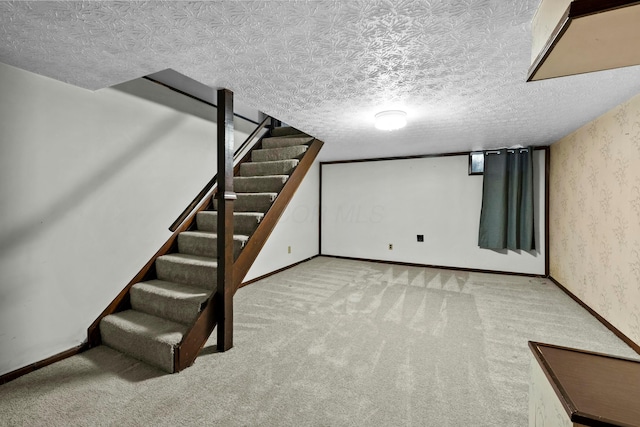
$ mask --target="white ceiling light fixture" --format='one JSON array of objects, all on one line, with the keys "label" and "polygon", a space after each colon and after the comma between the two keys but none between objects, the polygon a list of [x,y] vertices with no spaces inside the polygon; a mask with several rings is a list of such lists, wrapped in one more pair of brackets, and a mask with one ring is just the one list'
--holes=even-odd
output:
[{"label": "white ceiling light fixture", "polygon": [[407,123],[407,116],[406,112],[399,110],[389,110],[380,112],[375,115],[375,127],[380,130],[384,130],[389,131],[396,130],[405,127]]}]

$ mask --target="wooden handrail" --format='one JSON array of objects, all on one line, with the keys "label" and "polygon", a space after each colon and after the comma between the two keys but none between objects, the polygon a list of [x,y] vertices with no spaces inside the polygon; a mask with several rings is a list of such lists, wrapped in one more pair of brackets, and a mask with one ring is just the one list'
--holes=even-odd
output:
[{"label": "wooden handrail", "polygon": [[[209,195],[216,185],[217,179],[217,173],[203,188],[192,201],[171,225],[168,229],[173,232],[176,231],[179,226],[189,215],[202,200]],[[253,131],[234,153],[234,164],[242,158],[242,153],[257,143],[260,140],[252,141],[261,134],[260,133],[265,126],[273,120],[270,116],[267,116]]]},{"label": "wooden handrail", "polygon": [[[232,291],[235,293],[255,260],[285,209],[315,160],[323,144],[322,141],[314,139],[309,148],[287,181],[275,200],[250,238],[233,265],[233,284]],[[222,302],[215,299],[220,298],[219,293],[214,293],[198,316],[191,328],[184,336],[182,341],[176,349],[174,356],[174,372],[178,372],[192,365],[213,330],[216,326],[217,308]]]},{"label": "wooden handrail", "polygon": [[320,140],[314,139],[307,151],[288,179],[285,185],[269,209],[265,214],[258,227],[247,242],[240,253],[234,264],[234,288],[237,290],[248,272],[288,204],[312,165],[324,143]]},{"label": "wooden handrail", "polygon": [[[200,97],[195,95],[176,88],[162,82],[149,76],[143,76],[142,78],[159,85],[187,97],[195,100],[212,107],[217,108],[217,105]],[[259,124],[256,121],[242,115],[234,112],[233,115],[243,120],[256,124]]]},{"label": "wooden handrail", "polygon": [[252,142],[259,134],[263,127],[267,126],[267,123],[271,124],[274,120],[271,116],[266,116],[263,120],[245,140],[237,150],[235,150],[234,157],[234,163],[246,149],[248,149]]},{"label": "wooden handrail", "polygon": [[174,252],[177,248],[177,238],[180,233],[189,229],[196,218],[197,212],[206,209],[211,202],[209,199],[203,199],[196,207],[189,216],[172,234],[163,245],[140,270],[136,275],[113,300],[88,328],[88,344],[90,348],[95,347],[101,344],[101,339],[99,329],[100,321],[105,317],[110,314],[132,308],[131,307],[129,290],[137,283],[154,278],[156,277],[155,268],[155,262],[157,258],[168,253]]},{"label": "wooden handrail", "polygon": [[[309,148],[289,178],[253,234],[236,262],[233,262],[233,192],[232,181],[240,163],[250,158],[251,151],[260,146],[260,137],[265,135],[261,132],[268,123],[271,128],[277,121],[268,116],[264,119],[232,155],[233,135],[232,92],[221,89],[218,95],[227,97],[218,110],[218,159],[224,158],[224,165],[220,181],[224,187],[217,196],[220,200],[218,205],[226,210],[225,214],[219,214],[218,235],[218,252],[225,255],[218,258],[218,288],[211,296],[175,351],[174,358],[174,372],[180,371],[191,365],[216,326],[223,332],[218,334],[218,351],[224,351],[232,347],[232,299],[239,286],[303,179],[315,160],[323,142],[314,139]],[[170,227],[172,234],[166,242],[88,328],[88,348],[101,344],[99,325],[102,319],[110,314],[131,308],[130,291],[135,284],[156,277],[155,262],[158,257],[177,250],[177,239],[179,234],[193,227],[197,213],[209,207],[212,202],[210,195],[218,193],[216,182],[219,177],[217,173]],[[225,131],[220,132],[220,123],[224,123]],[[220,141],[224,141],[224,148],[220,147]],[[219,162],[219,169],[223,162]]]},{"label": "wooden handrail", "polygon": [[[101,344],[99,328],[100,321],[105,317],[110,314],[132,308],[131,307],[129,290],[137,283],[155,278],[155,260],[161,256],[177,250],[177,238],[180,233],[189,229],[195,221],[198,212],[207,208],[212,202],[208,196],[215,189],[216,175],[213,178],[183,212],[170,229],[173,233],[162,246],[140,270],[94,321],[87,330],[89,348],[95,347]],[[234,155],[234,162],[243,160],[243,151],[250,152],[260,140],[252,141],[260,135],[260,131],[273,119],[267,116],[256,128],[236,151]]]}]

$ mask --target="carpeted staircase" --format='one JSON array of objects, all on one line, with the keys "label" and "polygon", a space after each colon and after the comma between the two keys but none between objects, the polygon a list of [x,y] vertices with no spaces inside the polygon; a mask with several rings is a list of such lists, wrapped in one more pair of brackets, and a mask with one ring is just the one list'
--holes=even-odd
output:
[{"label": "carpeted staircase", "polygon": [[[216,288],[217,244],[216,240],[217,220],[217,200],[213,200],[213,210],[198,211],[195,228],[181,233],[177,237],[177,252],[162,255],[155,260],[156,279],[135,283],[129,293],[131,308],[104,317],[100,322],[99,327],[102,343],[145,362],[169,372],[173,372],[175,350]],[[269,138],[262,139],[262,148],[251,151],[251,161],[240,164],[239,175],[234,178],[234,187],[238,197],[234,204],[234,247],[236,259],[264,216],[307,150],[313,138],[292,128],[275,128]]]}]

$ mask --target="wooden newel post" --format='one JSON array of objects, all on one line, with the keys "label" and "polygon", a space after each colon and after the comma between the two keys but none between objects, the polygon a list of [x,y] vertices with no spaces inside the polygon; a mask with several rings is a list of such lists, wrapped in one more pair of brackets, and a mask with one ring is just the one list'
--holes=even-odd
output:
[{"label": "wooden newel post", "polygon": [[234,140],[233,109],[233,93],[226,89],[219,89],[217,97],[218,102],[217,113],[217,163],[218,189],[217,193],[218,203],[217,214],[218,218],[217,229],[217,251],[218,255],[217,274],[217,295],[215,299],[217,306],[217,351],[226,351],[233,347],[233,267],[234,257],[233,228],[233,205],[236,198],[233,185],[233,162]]}]

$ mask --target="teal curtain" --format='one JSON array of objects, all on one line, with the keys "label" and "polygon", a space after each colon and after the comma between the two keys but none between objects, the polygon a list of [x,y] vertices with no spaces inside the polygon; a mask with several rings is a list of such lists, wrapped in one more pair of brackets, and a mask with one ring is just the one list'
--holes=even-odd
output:
[{"label": "teal curtain", "polygon": [[533,147],[522,149],[506,149],[485,152],[483,182],[483,194],[479,233],[479,247],[489,249],[505,249],[530,251],[535,249],[533,201]]}]

